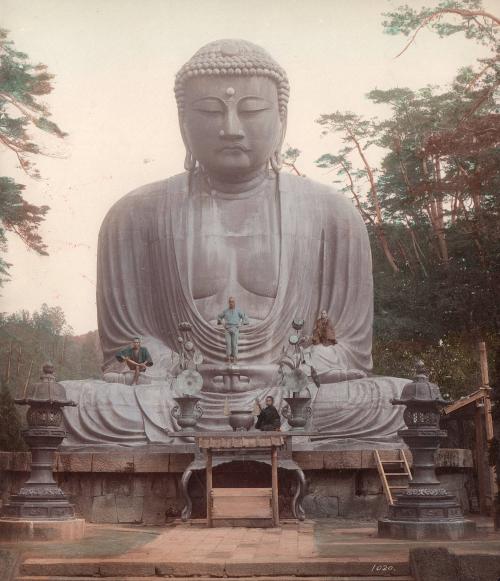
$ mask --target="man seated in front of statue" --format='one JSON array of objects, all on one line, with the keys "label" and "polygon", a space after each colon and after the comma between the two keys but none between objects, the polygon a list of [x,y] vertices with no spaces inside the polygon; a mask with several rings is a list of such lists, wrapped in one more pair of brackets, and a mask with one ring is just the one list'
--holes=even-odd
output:
[{"label": "man seated in front of statue", "polygon": [[266,407],[262,408],[257,398],[256,403],[260,410],[255,427],[259,430],[264,431],[280,431],[281,420],[278,412],[274,405],[274,398],[271,396],[267,396],[265,400]]},{"label": "man seated in front of statue", "polygon": [[228,302],[228,308],[218,315],[217,320],[217,325],[224,323],[226,347],[227,363],[237,363],[238,351],[239,329],[241,324],[245,325],[249,324],[246,314],[243,311],[236,307],[236,301],[234,297],[229,297]]},{"label": "man seated in front of statue", "polygon": [[116,354],[116,359],[120,362],[125,362],[130,370],[134,372],[134,375],[132,381],[132,385],[136,385],[139,384],[140,373],[144,373],[147,367],[151,367],[153,363],[150,353],[146,347],[141,346],[141,341],[139,337],[135,337],[132,342],[131,346],[127,347]]},{"label": "man seated in front of statue", "polygon": [[312,341],[313,345],[321,344],[325,346],[334,345],[337,343],[335,336],[335,332],[333,327],[329,319],[328,314],[326,310],[322,310],[320,316],[317,320],[313,332]]}]

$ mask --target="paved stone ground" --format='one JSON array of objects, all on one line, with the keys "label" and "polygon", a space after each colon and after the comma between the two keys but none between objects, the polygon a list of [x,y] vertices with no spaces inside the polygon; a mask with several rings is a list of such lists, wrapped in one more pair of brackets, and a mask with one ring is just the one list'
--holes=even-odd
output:
[{"label": "paved stone ground", "polygon": [[[350,521],[342,519],[325,519],[301,523],[285,522],[278,529],[222,528],[207,528],[204,523],[186,524],[175,522],[166,527],[155,527],[107,525],[88,525],[86,539],[77,542],[36,544],[27,542],[23,547],[23,562],[18,579],[48,579],[105,577],[119,579],[175,575],[176,577],[193,575],[221,577],[268,576],[326,576],[330,579],[346,575],[353,579],[358,575],[363,579],[390,576],[394,579],[410,579],[408,561],[410,547],[445,547],[457,553],[499,554],[500,534],[492,532],[491,520],[479,521],[479,533],[476,538],[455,542],[423,541],[413,542],[378,539],[376,532],[376,523],[372,521]],[[0,549],[9,549],[9,543],[0,544]]]}]

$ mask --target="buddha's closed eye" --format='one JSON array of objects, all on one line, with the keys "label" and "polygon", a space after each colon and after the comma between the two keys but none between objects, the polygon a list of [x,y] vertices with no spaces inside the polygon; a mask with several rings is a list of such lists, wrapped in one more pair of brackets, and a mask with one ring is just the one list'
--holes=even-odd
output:
[{"label": "buddha's closed eye", "polygon": [[272,104],[268,101],[264,99],[260,98],[252,97],[245,97],[239,101],[238,106],[238,112],[248,114],[257,113],[263,111],[268,110],[272,108]]}]

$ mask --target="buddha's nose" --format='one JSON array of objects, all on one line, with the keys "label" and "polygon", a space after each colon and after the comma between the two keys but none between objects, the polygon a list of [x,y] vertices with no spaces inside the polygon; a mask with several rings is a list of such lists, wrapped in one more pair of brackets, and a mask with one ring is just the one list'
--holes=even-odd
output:
[{"label": "buddha's nose", "polygon": [[223,128],[219,133],[220,136],[225,138],[232,139],[241,139],[245,136],[237,111],[231,109],[228,110],[224,120],[224,124]]}]

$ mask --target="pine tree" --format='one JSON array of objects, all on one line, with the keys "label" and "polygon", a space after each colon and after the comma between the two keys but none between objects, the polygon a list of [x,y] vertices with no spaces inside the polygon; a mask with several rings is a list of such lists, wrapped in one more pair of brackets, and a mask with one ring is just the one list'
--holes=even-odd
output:
[{"label": "pine tree", "polygon": [[[19,167],[30,177],[36,179],[40,177],[32,158],[38,155],[49,155],[33,140],[32,133],[39,131],[62,138],[66,135],[50,118],[50,112],[40,97],[48,94],[54,89],[50,81],[53,77],[43,64],[34,65],[29,62],[28,55],[15,49],[13,42],[8,39],[8,32],[0,28],[0,146],[15,156]],[[38,231],[39,226],[48,211],[48,206],[38,206],[31,204],[24,199],[25,185],[15,182],[11,177],[0,177],[0,253],[6,251],[7,245],[6,231],[18,235],[28,248],[42,255],[47,255],[46,247]],[[0,255],[0,285],[8,279],[8,269],[10,265]]]}]

